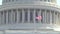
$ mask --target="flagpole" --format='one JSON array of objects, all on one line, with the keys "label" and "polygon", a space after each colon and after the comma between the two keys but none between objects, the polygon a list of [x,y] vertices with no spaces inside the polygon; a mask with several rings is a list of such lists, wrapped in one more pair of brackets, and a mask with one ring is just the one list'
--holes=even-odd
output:
[{"label": "flagpole", "polygon": [[38,33],[37,32],[37,28],[36,21],[35,19],[40,20],[42,19],[42,16],[41,15],[36,17],[35,14],[35,9],[34,11],[34,34]]}]

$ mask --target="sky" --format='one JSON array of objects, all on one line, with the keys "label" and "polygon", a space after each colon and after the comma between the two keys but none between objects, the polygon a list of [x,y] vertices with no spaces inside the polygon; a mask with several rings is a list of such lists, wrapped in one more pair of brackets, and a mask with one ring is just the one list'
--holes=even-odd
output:
[{"label": "sky", "polygon": [[60,5],[60,0],[57,0],[57,5]]},{"label": "sky", "polygon": [[[57,5],[60,5],[60,0],[57,0]],[[0,5],[2,5],[2,0],[0,0]]]}]

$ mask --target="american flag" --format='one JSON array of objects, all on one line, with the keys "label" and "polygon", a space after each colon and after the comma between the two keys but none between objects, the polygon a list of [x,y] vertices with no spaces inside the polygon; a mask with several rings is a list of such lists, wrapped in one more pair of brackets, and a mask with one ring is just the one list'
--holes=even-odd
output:
[{"label": "american flag", "polygon": [[42,16],[37,16],[36,19],[41,20],[42,18]]}]

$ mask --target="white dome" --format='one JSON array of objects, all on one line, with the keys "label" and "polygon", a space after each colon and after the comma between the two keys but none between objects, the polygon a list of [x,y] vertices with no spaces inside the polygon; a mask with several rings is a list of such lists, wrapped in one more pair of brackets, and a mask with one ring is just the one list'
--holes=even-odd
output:
[{"label": "white dome", "polygon": [[[60,32],[57,31],[59,31],[58,28],[59,30],[58,26],[60,26],[60,8],[55,5],[56,4],[56,0],[3,0],[2,4],[0,8],[0,34],[2,31],[2,34],[59,34]],[[56,27],[57,27],[57,28],[56,29]]]}]

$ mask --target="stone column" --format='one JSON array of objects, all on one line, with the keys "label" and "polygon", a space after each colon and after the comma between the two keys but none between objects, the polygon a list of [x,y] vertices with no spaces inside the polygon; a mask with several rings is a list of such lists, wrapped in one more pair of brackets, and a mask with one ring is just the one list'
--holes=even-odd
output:
[{"label": "stone column", "polygon": [[50,10],[47,11],[49,11],[48,14],[48,24],[50,24]]},{"label": "stone column", "polygon": [[[59,22],[60,22],[60,13],[59,13]],[[59,23],[60,24],[60,23]]]},{"label": "stone column", "polygon": [[1,24],[6,24],[4,23],[5,17],[4,19],[5,15],[4,17],[4,10],[3,12],[3,22],[2,20],[3,23]]},{"label": "stone column", "polygon": [[50,9],[50,24],[52,24],[52,14]]},{"label": "stone column", "polygon": [[8,10],[6,13],[6,24],[8,24]]},{"label": "stone column", "polygon": [[11,24],[13,24],[14,19],[13,10],[11,10]]},{"label": "stone column", "polygon": [[57,17],[56,21],[56,24],[59,25],[58,16],[58,11],[57,14],[56,19]]},{"label": "stone column", "polygon": [[1,11],[1,24],[3,24],[3,11]]},{"label": "stone column", "polygon": [[17,23],[20,23],[20,13],[17,9]]},{"label": "stone column", "polygon": [[22,9],[22,23],[24,23],[25,13],[24,14],[24,9]]},{"label": "stone column", "polygon": [[44,11],[42,11],[42,17],[43,15],[42,24],[44,23],[44,14],[45,16]]},{"label": "stone column", "polygon": [[46,20],[47,22],[47,17],[49,16],[46,15],[47,13],[46,14],[47,11],[45,9],[45,18],[44,17],[45,23],[47,23]]},{"label": "stone column", "polygon": [[55,23],[55,10],[54,12],[54,25]]},{"label": "stone column", "polygon": [[1,11],[0,13],[0,25],[1,23]]},{"label": "stone column", "polygon": [[47,25],[48,23],[48,11],[46,14],[46,21],[45,19]]},{"label": "stone column", "polygon": [[55,14],[55,23],[53,24],[56,24],[56,11]]},{"label": "stone column", "polygon": [[14,23],[16,23],[15,20],[15,15],[16,11],[13,12],[14,18]]},{"label": "stone column", "polygon": [[16,11],[11,12],[13,13],[12,20],[14,21],[12,21],[15,25],[15,13]]},{"label": "stone column", "polygon": [[28,23],[30,23],[30,9],[28,9]]},{"label": "stone column", "polygon": [[35,23],[36,16],[35,12],[36,12],[34,8],[33,17],[33,22]]},{"label": "stone column", "polygon": [[51,23],[51,9],[50,12],[49,16],[50,14],[50,25]]},{"label": "stone column", "polygon": [[34,32],[36,32],[37,31],[36,20],[35,21],[36,17],[36,13],[35,15],[36,11],[35,8],[33,12],[33,16],[34,28]]},{"label": "stone column", "polygon": [[[40,11],[40,15],[42,18],[41,13],[41,8]],[[41,24],[41,20],[42,20],[41,18],[40,22]]]}]

